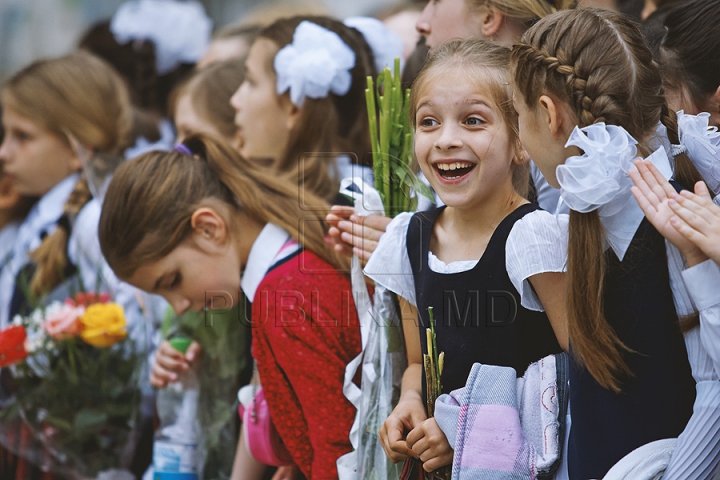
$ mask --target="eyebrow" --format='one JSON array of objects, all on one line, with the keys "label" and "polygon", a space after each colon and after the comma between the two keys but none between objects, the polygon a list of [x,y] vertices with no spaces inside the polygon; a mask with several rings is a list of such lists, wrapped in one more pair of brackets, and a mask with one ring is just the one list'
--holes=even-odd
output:
[{"label": "eyebrow", "polygon": [[[493,109],[487,102],[481,99],[473,98],[467,98],[461,103],[464,105],[478,105],[483,106],[491,110]],[[417,106],[417,111],[424,107],[431,107],[436,106],[434,102],[430,100],[426,100]]]}]

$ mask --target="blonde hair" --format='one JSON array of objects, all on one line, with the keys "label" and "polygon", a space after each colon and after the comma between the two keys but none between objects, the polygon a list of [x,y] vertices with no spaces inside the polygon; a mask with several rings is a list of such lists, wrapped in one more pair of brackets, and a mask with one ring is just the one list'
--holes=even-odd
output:
[{"label": "blonde hair", "polygon": [[533,24],[540,19],[554,12],[570,8],[576,5],[576,0],[555,0],[551,1],[541,0],[465,0],[471,9],[476,9],[482,6],[486,6],[495,10],[503,14],[504,16],[517,22],[525,28],[529,28]]},{"label": "blonde hair", "polygon": [[[305,248],[313,252],[337,269],[346,269],[347,261],[336,253],[325,239],[326,224],[325,215],[330,211],[327,202],[306,192],[301,206],[298,196],[298,186],[293,182],[278,177],[274,172],[261,168],[241,156],[226,143],[203,134],[190,135],[183,143],[194,155],[176,151],[147,153],[120,166],[111,181],[104,203],[99,226],[100,245],[107,261],[120,278],[129,278],[142,265],[160,260],[171,252],[192,233],[191,218],[195,211],[212,200],[220,201],[232,212],[241,211],[262,224],[272,223],[284,229]],[[231,214],[225,221],[232,227],[236,227]]]},{"label": "blonde hair", "polygon": [[[509,65],[510,49],[480,39],[467,39],[447,42],[432,51],[428,60],[413,84],[411,89],[409,113],[411,124],[415,127],[419,99],[426,86],[439,76],[459,71],[475,81],[479,90],[487,93],[504,122],[510,142],[512,142],[516,156],[521,156],[523,151],[519,138],[517,113],[513,107]],[[530,178],[528,163],[520,163],[513,166],[513,186],[519,195],[527,198]]]},{"label": "blonde hair", "polygon": [[[598,9],[579,9],[555,13],[545,18],[529,29],[512,51],[511,62],[514,86],[529,109],[534,110],[541,95],[551,93],[569,106],[581,127],[600,122],[624,127],[639,143],[639,149],[645,155],[650,153],[647,143],[661,121],[665,125],[671,142],[679,143],[675,113],[667,107],[659,70],[636,25],[622,14]],[[627,349],[605,318],[603,307],[603,285],[605,275],[604,230],[597,212],[582,213],[571,211],[569,229],[568,262],[568,277],[569,293],[567,299],[569,333],[575,357],[584,365],[600,385],[615,392],[621,392],[619,377],[632,375],[622,355]],[[702,178],[688,157],[683,154],[675,157],[675,179],[687,188]]]},{"label": "blonde hair", "polygon": [[[4,87],[2,95],[4,108],[11,110],[29,119],[66,142],[70,149],[69,135],[77,139],[81,145],[107,157],[121,154],[126,145],[132,122],[132,116],[127,89],[121,79],[106,62],[88,53],[75,53],[64,57],[35,62],[13,76]],[[66,221],[61,221],[55,232],[44,239],[42,243],[30,256],[38,267],[30,282],[30,293],[37,298],[49,292],[63,281],[68,262],[66,250],[69,234],[68,227],[92,196],[84,175],[78,182],[65,204],[63,215]]]}]

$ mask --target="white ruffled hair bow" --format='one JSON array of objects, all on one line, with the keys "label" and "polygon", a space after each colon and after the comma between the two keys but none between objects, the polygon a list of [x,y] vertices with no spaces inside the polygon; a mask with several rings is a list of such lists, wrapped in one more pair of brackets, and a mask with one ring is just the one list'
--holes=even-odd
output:
[{"label": "white ruffled hair bow", "polygon": [[[583,150],[583,155],[569,157],[564,164],[557,167],[556,173],[563,201],[574,211],[585,213],[597,210],[606,232],[606,240],[621,261],[645,215],[632,196],[631,189],[633,183],[628,173],[634,167],[633,162],[637,155],[637,142],[623,127],[598,123],[582,128],[575,127],[565,146],[575,146]],[[646,159],[654,164],[666,178],[670,178],[672,173],[666,150],[661,147]]]},{"label": "white ruffled hair bow", "polygon": [[282,48],[277,54],[274,60],[274,67],[277,77],[277,94],[284,94],[289,88],[291,101],[298,106],[302,106],[306,97],[315,98],[325,98],[330,92],[342,96],[348,92],[352,83],[351,69],[355,66],[356,61],[355,52],[335,33],[310,21],[304,21],[299,24],[294,33],[292,43]]},{"label": "white ruffled hair bow", "polygon": [[401,58],[401,70],[403,66],[402,62],[403,44],[402,40],[397,34],[386,27],[384,23],[377,19],[369,17],[349,17],[344,22],[345,25],[356,29],[361,33],[372,51],[375,62],[375,68],[378,73],[382,71],[385,67],[393,68],[395,58]]},{"label": "white ruffled hair bow", "polygon": [[576,126],[564,147],[575,146],[586,152],[581,156],[570,156],[564,164],[557,167],[557,178],[562,188],[562,195],[564,200],[572,210],[585,213],[604,207],[610,214],[623,206],[614,201],[623,191],[628,190],[633,185],[628,172],[637,153],[637,141],[622,127],[598,123],[580,129]]},{"label": "white ruffled hair bow", "polygon": [[160,76],[170,72],[182,63],[196,63],[206,52],[210,39],[212,28],[212,22],[206,14],[202,4],[196,1],[156,0],[140,0],[126,2],[120,6],[111,21],[110,28],[117,42],[123,44],[136,40],[151,40],[155,46],[156,62],[156,70]]},{"label": "white ruffled hair bow", "polygon": [[720,134],[717,127],[709,126],[710,114],[705,112],[695,115],[687,115],[682,110],[678,114],[678,128],[681,147],[686,150],[688,155],[699,171],[710,188],[717,194],[720,190]]}]

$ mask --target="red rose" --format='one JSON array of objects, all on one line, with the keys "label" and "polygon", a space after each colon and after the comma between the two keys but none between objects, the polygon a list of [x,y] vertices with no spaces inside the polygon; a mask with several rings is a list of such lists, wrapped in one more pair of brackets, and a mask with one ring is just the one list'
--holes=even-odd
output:
[{"label": "red rose", "polygon": [[0,332],[0,367],[6,367],[15,363],[27,357],[27,352],[25,348],[26,332],[24,326],[13,326]]},{"label": "red rose", "polygon": [[82,292],[77,294],[71,300],[70,298],[66,299],[65,303],[72,306],[77,307],[81,306],[86,307],[93,304],[99,303],[104,304],[109,302],[111,298],[109,293],[103,293],[97,294],[93,292]]}]

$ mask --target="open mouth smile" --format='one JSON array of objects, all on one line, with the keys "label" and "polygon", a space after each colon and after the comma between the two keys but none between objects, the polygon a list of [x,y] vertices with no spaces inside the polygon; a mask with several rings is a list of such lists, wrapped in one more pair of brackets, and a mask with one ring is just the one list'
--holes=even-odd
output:
[{"label": "open mouth smile", "polygon": [[436,171],[437,174],[441,179],[452,182],[458,181],[466,176],[476,167],[475,163],[463,161],[454,161],[452,162],[443,162],[434,164],[433,167]]}]

